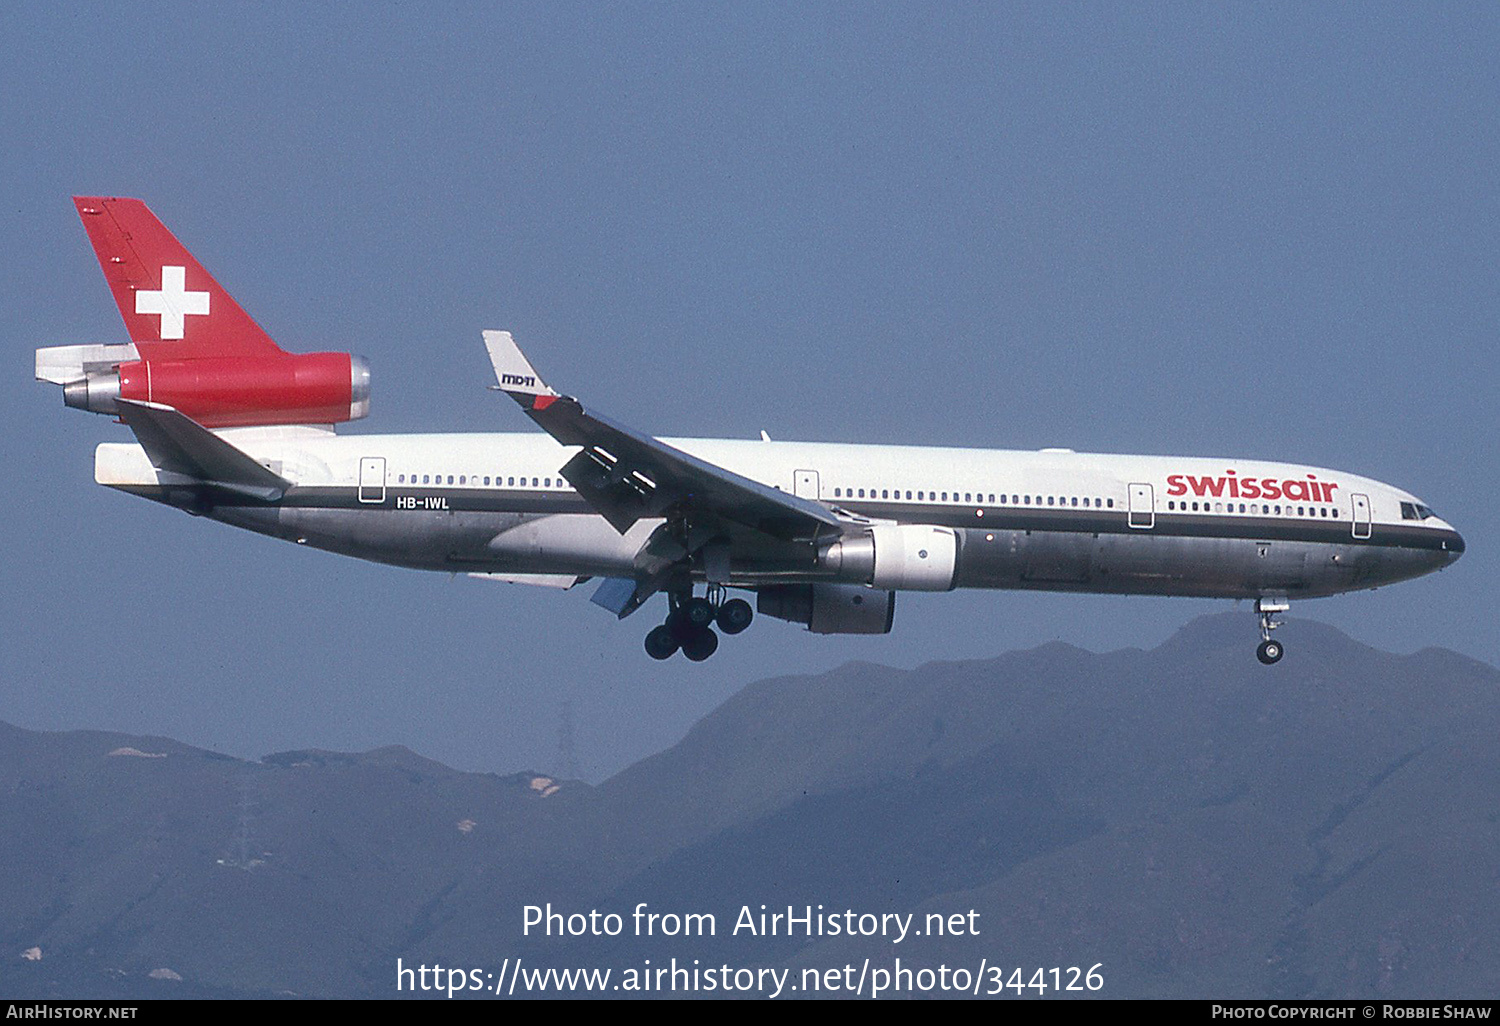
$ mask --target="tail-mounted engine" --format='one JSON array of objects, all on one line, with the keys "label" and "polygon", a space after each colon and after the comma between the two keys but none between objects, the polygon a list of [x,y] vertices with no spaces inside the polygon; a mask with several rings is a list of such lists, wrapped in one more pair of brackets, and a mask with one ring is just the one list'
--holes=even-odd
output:
[{"label": "tail-mounted engine", "polygon": [[365,417],[369,411],[370,373],[365,359],[344,353],[285,354],[188,359],[140,359],[136,345],[54,347],[37,351],[36,377],[62,386],[66,406],[109,415],[117,414],[116,399],[147,401],[171,406],[208,428],[248,426],[340,423]]}]

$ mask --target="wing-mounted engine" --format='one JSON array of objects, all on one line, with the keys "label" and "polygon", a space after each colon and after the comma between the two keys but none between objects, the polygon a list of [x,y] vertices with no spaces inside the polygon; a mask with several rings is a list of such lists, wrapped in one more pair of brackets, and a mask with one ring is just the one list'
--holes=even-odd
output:
[{"label": "wing-mounted engine", "polygon": [[768,616],[805,625],[810,632],[822,634],[884,634],[890,632],[894,616],[895,592],[877,590],[858,584],[815,583],[809,584],[765,586],[758,590],[757,611]]},{"label": "wing-mounted engine", "polygon": [[818,564],[844,580],[868,584],[876,589],[932,591],[947,591],[953,588],[957,559],[957,534],[950,528],[919,524],[874,524],[866,531],[846,535],[819,551]]}]

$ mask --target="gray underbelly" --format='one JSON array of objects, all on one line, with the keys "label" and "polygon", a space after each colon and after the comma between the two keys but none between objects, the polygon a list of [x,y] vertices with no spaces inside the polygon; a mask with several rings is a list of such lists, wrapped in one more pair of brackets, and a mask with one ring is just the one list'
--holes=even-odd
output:
[{"label": "gray underbelly", "polygon": [[1089,592],[1249,598],[1267,594],[1318,596],[1384,583],[1390,565],[1383,550],[1368,546],[1289,541],[1185,537],[1155,534],[1077,533],[964,529],[962,535],[955,587],[1085,591]]}]

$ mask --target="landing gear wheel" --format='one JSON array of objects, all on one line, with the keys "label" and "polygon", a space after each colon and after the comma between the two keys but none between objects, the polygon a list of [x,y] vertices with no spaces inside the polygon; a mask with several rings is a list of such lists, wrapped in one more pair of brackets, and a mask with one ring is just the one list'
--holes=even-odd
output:
[{"label": "landing gear wheel", "polygon": [[714,622],[715,612],[714,606],[706,598],[690,598],[679,607],[679,612],[687,623],[696,628],[707,628]]},{"label": "landing gear wheel", "polygon": [[666,621],[666,625],[680,644],[684,645],[698,632],[708,628],[713,622],[713,609],[709,605],[707,615],[703,615],[701,603],[706,606],[705,600],[693,599],[684,602],[671,611]]},{"label": "landing gear wheel", "polygon": [[679,644],[687,640],[697,629],[688,622],[684,612],[680,609],[674,609],[668,616],[663,626],[665,626]]},{"label": "landing gear wheel", "polygon": [[1279,661],[1285,652],[1281,643],[1272,640],[1272,632],[1283,625],[1277,618],[1277,614],[1286,612],[1290,606],[1285,596],[1262,596],[1256,600],[1256,611],[1260,621],[1260,630],[1262,642],[1257,649],[1257,657],[1262,664],[1271,665]]},{"label": "landing gear wheel", "polygon": [[719,628],[727,635],[735,635],[745,630],[753,620],[754,614],[752,608],[749,603],[742,599],[731,599],[719,607],[716,618]]},{"label": "landing gear wheel", "polygon": [[717,649],[719,642],[717,634],[712,630],[706,627],[701,629],[682,642],[681,646],[684,655],[691,661],[700,662],[710,657]]},{"label": "landing gear wheel", "polygon": [[669,625],[663,624],[649,631],[645,639],[645,649],[650,657],[657,660],[664,660],[669,658],[678,651],[680,644],[678,639]]}]

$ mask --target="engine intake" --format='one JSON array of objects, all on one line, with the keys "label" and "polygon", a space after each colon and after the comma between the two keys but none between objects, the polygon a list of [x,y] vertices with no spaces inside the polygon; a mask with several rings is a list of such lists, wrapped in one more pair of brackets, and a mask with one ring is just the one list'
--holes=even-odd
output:
[{"label": "engine intake", "polygon": [[67,406],[105,414],[117,414],[116,400],[121,398],[167,404],[209,428],[298,424],[332,424],[363,418],[369,412],[370,374],[366,360],[346,353],[315,353],[311,354],[176,360],[137,360],[120,363],[115,369],[93,371],[64,385],[64,401]]},{"label": "engine intake", "polygon": [[855,584],[815,583],[760,587],[757,596],[757,611],[765,615],[805,625],[810,632],[822,634],[883,634],[891,632],[896,595],[891,591],[882,591]]}]

